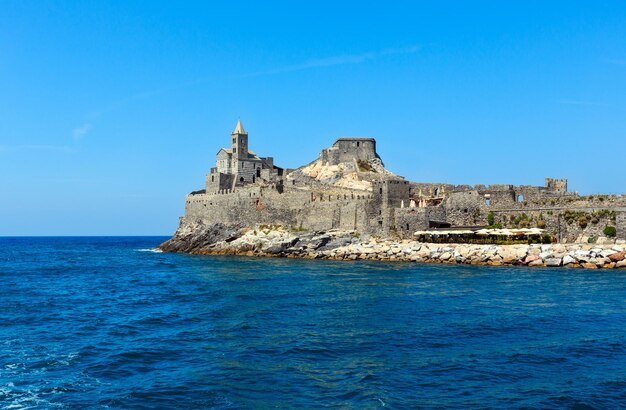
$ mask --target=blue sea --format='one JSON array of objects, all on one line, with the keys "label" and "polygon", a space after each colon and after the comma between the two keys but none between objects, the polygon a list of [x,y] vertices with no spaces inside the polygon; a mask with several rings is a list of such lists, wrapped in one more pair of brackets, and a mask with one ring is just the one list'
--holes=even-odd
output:
[{"label": "blue sea", "polygon": [[0,238],[0,408],[112,408],[135,409],[178,408],[252,409],[279,408],[403,409],[410,408],[524,408],[616,409],[626,407],[626,271],[428,265],[403,263],[341,262],[264,258],[216,257],[158,253],[151,249],[167,238],[151,237]]}]

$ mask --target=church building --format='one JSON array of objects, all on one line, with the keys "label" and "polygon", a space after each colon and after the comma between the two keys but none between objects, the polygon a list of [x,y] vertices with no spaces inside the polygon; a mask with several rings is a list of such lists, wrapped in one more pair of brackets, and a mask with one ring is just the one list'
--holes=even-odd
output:
[{"label": "church building", "polygon": [[271,175],[276,173],[280,169],[274,166],[272,157],[259,157],[252,151],[248,149],[248,134],[244,129],[240,119],[237,124],[234,130],[231,134],[231,144],[230,148],[223,148],[219,150],[216,156],[216,167],[211,169],[210,173],[207,177],[207,192],[217,193],[219,191],[230,191],[234,190],[236,186],[248,183],[255,183],[259,180],[263,179],[268,180]]}]

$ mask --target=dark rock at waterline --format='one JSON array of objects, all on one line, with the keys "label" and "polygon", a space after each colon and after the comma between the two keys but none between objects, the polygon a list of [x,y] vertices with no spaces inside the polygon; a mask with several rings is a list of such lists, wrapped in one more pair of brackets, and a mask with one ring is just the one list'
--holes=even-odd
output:
[{"label": "dark rock at waterline", "polygon": [[201,223],[197,223],[192,226],[179,227],[172,238],[159,245],[159,249],[168,252],[201,253],[209,251],[214,244],[223,241],[230,242],[240,237],[244,234],[245,230],[243,225],[227,225],[220,223],[206,225]]}]

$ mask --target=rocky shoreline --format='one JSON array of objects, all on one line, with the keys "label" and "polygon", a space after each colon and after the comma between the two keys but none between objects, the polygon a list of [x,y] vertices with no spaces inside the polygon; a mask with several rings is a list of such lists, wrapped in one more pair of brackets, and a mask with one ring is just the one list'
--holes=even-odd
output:
[{"label": "rocky shoreline", "polygon": [[459,244],[436,244],[405,240],[400,241],[370,237],[361,237],[353,232],[339,231],[317,232],[295,232],[286,230],[279,226],[262,225],[256,229],[219,224],[205,225],[200,223],[191,225],[181,225],[173,237],[158,247],[165,252],[182,252],[191,254],[256,256],[340,260],[370,260],[501,266],[562,267],[597,269],[607,269],[626,268],[626,243],[607,244],[493,245]]}]

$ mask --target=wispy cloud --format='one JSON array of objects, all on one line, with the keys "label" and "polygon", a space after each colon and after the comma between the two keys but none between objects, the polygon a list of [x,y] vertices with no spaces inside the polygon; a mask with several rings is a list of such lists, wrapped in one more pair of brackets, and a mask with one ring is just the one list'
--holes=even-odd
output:
[{"label": "wispy cloud", "polygon": [[559,99],[561,100],[557,100],[557,103],[565,105],[586,106],[599,106],[606,107],[610,105],[602,102],[593,101],[581,100],[563,99]]},{"label": "wispy cloud", "polygon": [[46,151],[69,152],[73,152],[77,149],[75,147],[68,145],[49,145],[27,144],[29,145],[0,146],[0,152],[30,151]]},{"label": "wispy cloud", "polygon": [[62,145],[40,144],[1,145],[0,147],[0,153],[7,152],[34,151],[41,151],[60,152],[69,153],[76,152],[78,148],[77,142],[89,132],[92,128],[92,123],[84,123],[84,124],[72,130],[73,144]]},{"label": "wispy cloud", "polygon": [[79,140],[87,134],[92,128],[92,124],[90,123],[84,123],[84,124],[80,126],[73,129],[72,133],[74,140],[78,141]]},{"label": "wispy cloud", "polygon": [[223,80],[266,76],[335,66],[360,64],[388,57],[414,54],[419,52],[423,47],[414,45],[409,47],[399,48],[391,48],[375,51],[370,51],[362,53],[348,54],[312,59],[296,64],[273,68],[267,70],[230,75],[223,77],[211,77],[197,78],[189,81],[172,84],[150,90],[136,93],[107,105],[98,110],[93,111],[87,115],[87,121],[71,130],[74,141],[74,146],[34,145],[0,146],[0,151],[42,150],[71,152],[77,149],[76,144],[93,129],[93,121],[112,111],[116,111],[127,104],[138,100],[142,100],[169,92],[174,91],[204,83]]},{"label": "wispy cloud", "polygon": [[229,75],[224,77],[211,77],[199,78],[185,82],[168,85],[154,89],[136,93],[126,98],[122,99],[110,104],[104,108],[93,113],[93,117],[99,117],[107,112],[115,110],[132,101],[141,100],[180,89],[197,85],[204,83],[236,79],[265,76],[329,67],[345,65],[355,65],[387,57],[405,55],[415,54],[421,51],[422,47],[417,45],[401,48],[392,48],[361,53],[339,55],[327,57],[310,59],[298,64],[287,65],[266,70],[253,72]]},{"label": "wispy cloud", "polygon": [[348,54],[315,59],[311,59],[299,64],[291,65],[268,70],[244,74],[234,77],[248,77],[268,75],[292,72],[306,70],[310,69],[361,63],[389,56],[415,54],[421,50],[421,46],[412,46],[404,48],[387,49],[379,51],[361,53],[359,54]]}]

